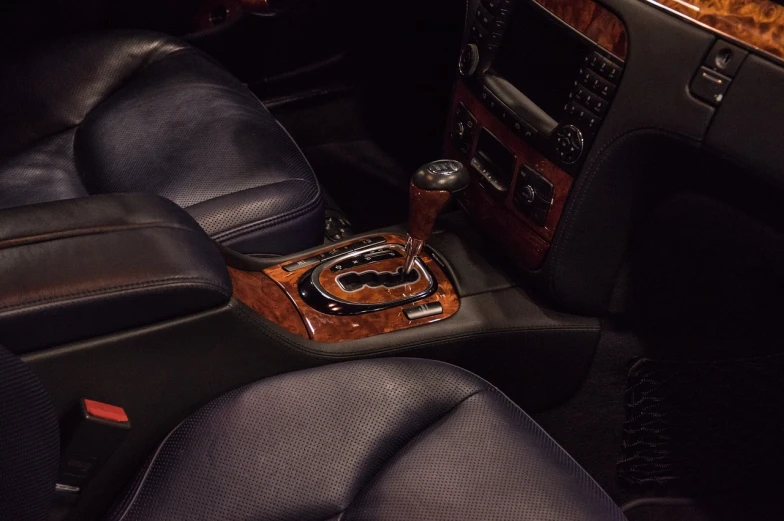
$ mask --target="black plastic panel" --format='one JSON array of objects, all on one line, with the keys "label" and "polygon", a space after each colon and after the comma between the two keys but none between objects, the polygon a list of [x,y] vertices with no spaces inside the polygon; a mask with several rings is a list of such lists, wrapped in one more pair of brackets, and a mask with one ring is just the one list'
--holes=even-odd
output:
[{"label": "black plastic panel", "polygon": [[707,135],[706,144],[717,152],[748,166],[757,174],[771,184],[784,188],[784,69],[753,55],[748,57],[733,81]]}]

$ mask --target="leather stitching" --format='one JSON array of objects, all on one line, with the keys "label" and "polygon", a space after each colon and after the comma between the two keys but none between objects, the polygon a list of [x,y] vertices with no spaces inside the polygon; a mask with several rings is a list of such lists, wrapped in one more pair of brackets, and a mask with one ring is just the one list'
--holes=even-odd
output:
[{"label": "leather stitching", "polygon": [[611,156],[605,152],[620,145],[632,137],[643,134],[650,134],[667,136],[688,142],[700,141],[694,138],[656,128],[636,128],[618,134],[612,138],[597,152],[596,157],[588,170],[584,174],[587,178],[583,187],[581,187],[576,199],[572,204],[563,224],[563,236],[553,243],[550,256],[553,260],[553,269],[548,270],[549,287],[556,300],[563,305],[568,305],[559,293],[557,286],[557,273],[564,257],[559,253],[572,235],[575,230],[575,225],[580,210],[590,191],[591,186],[602,166],[604,166]]},{"label": "leather stitching", "polygon": [[200,234],[201,233],[187,227],[162,222],[160,223],[117,225],[88,227],[65,230],[22,237],[16,237],[0,240],[0,249],[17,247],[72,238],[85,237],[92,235],[100,235],[117,232],[118,233],[149,229],[166,229],[177,230]]},{"label": "leather stitching", "polygon": [[151,282],[147,282],[128,284],[72,293],[51,297],[37,299],[14,305],[0,306],[0,312],[12,311],[26,308],[41,304],[61,303],[68,300],[78,299],[82,297],[100,296],[107,295],[127,290],[144,289],[148,289],[167,286],[179,285],[186,285],[195,283],[219,290],[225,296],[230,297],[231,295],[229,288],[215,283],[211,280],[199,277],[170,277]]},{"label": "leather stitching", "polygon": [[[322,203],[320,187],[313,200],[305,206],[284,214],[268,218],[242,225],[226,231],[217,233],[212,236],[217,240],[227,240],[268,227],[274,226],[295,219],[313,211],[319,207]],[[277,184],[286,183],[294,181],[309,183],[307,180],[287,180],[257,187],[260,188],[266,188]]]},{"label": "leather stitching", "polygon": [[132,495],[131,499],[128,501],[119,518],[113,518],[113,521],[122,521],[135,503],[139,493],[142,489],[152,468],[158,457],[161,451],[171,436],[178,430],[179,425],[171,431],[161,443],[154,454],[143,469],[144,475],[136,484],[136,486],[128,491],[127,495]]}]

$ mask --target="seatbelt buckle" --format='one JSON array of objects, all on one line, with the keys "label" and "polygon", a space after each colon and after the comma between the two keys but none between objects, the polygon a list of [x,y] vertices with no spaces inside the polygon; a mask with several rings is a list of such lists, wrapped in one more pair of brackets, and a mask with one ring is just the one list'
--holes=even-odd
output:
[{"label": "seatbelt buckle", "polygon": [[61,420],[61,459],[57,488],[58,496],[64,499],[71,496],[74,500],[89,481],[117,449],[130,431],[131,423],[123,408],[89,399],[80,399],[75,407]]}]

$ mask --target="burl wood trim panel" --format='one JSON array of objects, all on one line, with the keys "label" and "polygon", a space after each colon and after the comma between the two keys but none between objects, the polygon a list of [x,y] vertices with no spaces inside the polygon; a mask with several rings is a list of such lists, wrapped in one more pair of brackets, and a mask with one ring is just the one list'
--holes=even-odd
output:
[{"label": "burl wood trim panel", "polygon": [[617,16],[602,6],[590,0],[534,0],[541,6],[601,47],[623,60],[627,58],[627,37],[624,24]]},{"label": "burl wood trim panel", "polygon": [[415,186],[412,181],[409,188],[410,194],[409,227],[409,233],[414,239],[426,240],[432,231],[436,220],[446,204],[450,201],[451,194],[447,191],[423,190]]},{"label": "burl wood trim panel", "polygon": [[380,261],[372,264],[334,273],[327,268],[319,275],[319,281],[325,290],[336,297],[349,302],[364,304],[374,304],[388,302],[417,295],[427,290],[429,283],[417,266],[416,270],[420,275],[418,280],[412,283],[391,288],[380,287],[376,288],[364,288],[350,292],[345,291],[339,284],[337,278],[352,273],[360,274],[367,271],[386,272],[394,273],[402,266],[404,258],[400,257]]},{"label": "burl wood trim panel", "polygon": [[[301,337],[328,343],[359,339],[436,322],[449,318],[457,312],[460,306],[459,299],[451,283],[437,262],[424,251],[420,257],[432,272],[438,283],[438,289],[433,295],[404,307],[440,301],[444,311],[442,314],[411,321],[406,318],[400,306],[377,312],[351,316],[342,316],[323,314],[313,309],[299,297],[297,283],[301,276],[314,267],[308,266],[293,272],[286,272],[280,264],[261,272],[246,272],[230,269],[234,290],[234,297],[267,318]],[[390,244],[405,244],[404,238],[396,235],[383,235]],[[333,249],[334,245],[308,255],[308,257]],[[300,327],[295,327],[298,320]],[[403,258],[397,260],[402,264]]]},{"label": "burl wood trim panel", "polygon": [[774,56],[784,60],[784,7],[771,1],[763,0],[681,0],[647,0],[649,3],[667,8],[686,18]]},{"label": "burl wood trim panel", "polygon": [[277,324],[292,333],[308,339],[308,334],[302,319],[294,304],[280,287],[265,274],[258,272],[246,272],[229,267],[228,271],[233,285],[233,297],[246,305],[265,318]]},{"label": "burl wood trim panel", "polygon": [[[543,263],[564,208],[573,182],[572,177],[538,152],[491,113],[469,90],[461,80],[456,86],[454,100],[448,128],[451,130],[456,109],[461,101],[477,120],[477,129],[471,149],[471,158],[475,155],[480,128],[485,128],[505,144],[516,156],[515,174],[509,192],[503,196],[498,196],[492,188],[484,186],[483,179],[474,169],[469,167],[472,177],[471,187],[458,195],[461,204],[479,223],[487,233],[493,236],[505,246],[517,262],[526,269],[536,269]],[[512,201],[519,171],[524,164],[530,167],[553,184],[553,201],[544,226],[540,226],[516,209]],[[470,160],[458,151],[447,131],[444,146],[446,156],[468,165]]]}]

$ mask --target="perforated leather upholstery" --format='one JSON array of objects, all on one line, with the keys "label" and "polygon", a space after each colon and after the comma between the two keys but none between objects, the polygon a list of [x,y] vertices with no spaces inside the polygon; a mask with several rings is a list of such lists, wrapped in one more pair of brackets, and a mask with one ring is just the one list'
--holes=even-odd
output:
[{"label": "perforated leather upholstery", "polygon": [[0,161],[0,209],[102,193],[149,192],[164,196],[186,209],[213,238],[241,252],[286,254],[317,245],[323,240],[324,217],[319,186],[311,169],[296,144],[252,93],[211,59],[185,43],[153,33],[133,32],[110,32],[58,41],[14,57],[0,65]]},{"label": "perforated leather upholstery", "polygon": [[424,360],[392,359],[348,363],[279,376],[232,392],[204,407],[172,432],[129,488],[126,496],[109,518],[113,521],[164,521],[365,520],[524,521],[623,520],[623,515],[596,483],[530,418],[494,388],[477,377],[452,366]]},{"label": "perforated leather upholstery", "polygon": [[43,521],[47,519],[54,491],[58,465],[59,440],[57,420],[53,406],[43,387],[30,369],[20,360],[0,346],[0,519],[19,521]]}]

